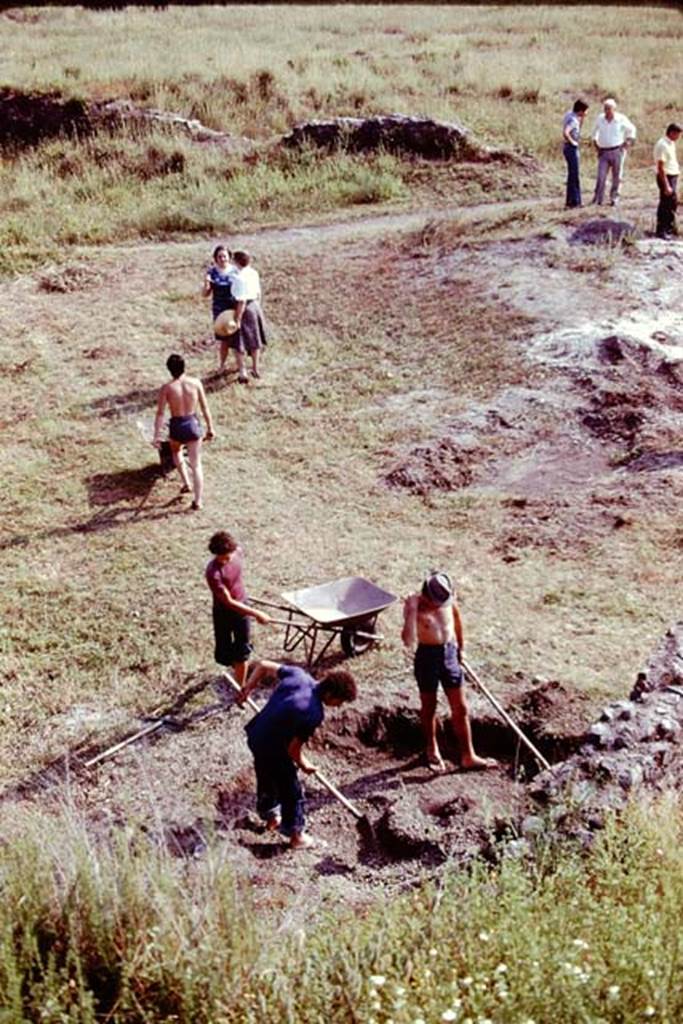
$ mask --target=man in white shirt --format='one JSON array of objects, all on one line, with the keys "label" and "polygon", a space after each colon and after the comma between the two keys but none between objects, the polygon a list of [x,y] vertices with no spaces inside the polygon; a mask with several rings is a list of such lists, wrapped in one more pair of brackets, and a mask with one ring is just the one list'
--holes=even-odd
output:
[{"label": "man in white shirt", "polygon": [[237,303],[235,310],[235,320],[238,326],[236,334],[231,337],[230,345],[235,348],[238,365],[238,382],[249,383],[244,367],[244,354],[248,351],[252,360],[252,377],[260,378],[259,359],[261,350],[267,343],[265,326],[260,305],[261,289],[259,273],[250,265],[250,254],[239,250],[233,253],[233,262],[238,269],[232,278],[232,294]]},{"label": "man in white shirt", "polygon": [[677,191],[679,168],[676,150],[676,143],[683,130],[679,124],[671,123],[667,127],[665,135],[658,140],[654,147],[653,153],[660,198],[657,210],[657,222],[656,233],[657,237],[665,239],[673,235],[679,235],[676,223]]},{"label": "man in white shirt", "polygon": [[603,102],[603,113],[597,116],[593,137],[593,141],[598,157],[597,178],[593,203],[602,206],[608,170],[611,174],[610,204],[614,206],[619,202],[620,187],[623,177],[623,167],[627,149],[633,144],[636,138],[636,128],[626,116],[616,111],[616,100],[609,98]]}]

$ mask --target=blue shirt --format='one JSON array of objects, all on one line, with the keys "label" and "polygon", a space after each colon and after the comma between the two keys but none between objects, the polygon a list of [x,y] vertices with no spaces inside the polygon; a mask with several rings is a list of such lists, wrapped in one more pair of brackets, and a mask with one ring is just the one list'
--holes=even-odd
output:
[{"label": "blue shirt", "polygon": [[231,267],[228,271],[223,271],[215,266],[211,266],[208,271],[208,276],[211,282],[212,294],[212,311],[214,320],[223,311],[234,308],[236,304],[232,294],[232,278],[235,273],[235,268]]},{"label": "blue shirt", "polygon": [[[574,111],[570,110],[563,116],[562,127],[563,133],[566,128],[569,127],[569,137],[576,143],[578,143],[580,139],[580,135],[581,123],[578,117]],[[566,141],[564,136],[562,141]]]},{"label": "blue shirt", "polygon": [[246,725],[249,748],[256,754],[280,756],[287,753],[289,745],[295,738],[303,742],[307,741],[324,719],[324,707],[319,695],[319,686],[308,673],[299,667],[286,665],[280,667],[277,674],[279,683],[264,708]]}]

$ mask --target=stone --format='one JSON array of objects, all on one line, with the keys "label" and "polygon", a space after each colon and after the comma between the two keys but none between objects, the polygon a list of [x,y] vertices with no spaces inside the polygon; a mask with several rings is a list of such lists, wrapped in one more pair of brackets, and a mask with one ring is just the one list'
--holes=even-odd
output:
[{"label": "stone", "polygon": [[683,734],[683,629],[683,621],[672,627],[655,649],[644,670],[639,673],[630,698],[611,702],[580,739],[577,751],[564,761],[538,776],[530,789],[531,797],[546,806],[549,820],[554,830],[580,842],[605,819],[606,812],[619,812],[632,797],[644,791],[658,791],[668,788],[679,788],[683,777],[683,751],[678,741]]},{"label": "stone", "polygon": [[591,725],[586,734],[586,741],[594,746],[603,747],[608,746],[611,735],[611,731],[607,725],[601,722],[598,722]]},{"label": "stone", "polygon": [[546,824],[543,818],[537,815],[528,815],[523,820],[520,827],[523,838],[537,837],[543,834],[546,830]]}]

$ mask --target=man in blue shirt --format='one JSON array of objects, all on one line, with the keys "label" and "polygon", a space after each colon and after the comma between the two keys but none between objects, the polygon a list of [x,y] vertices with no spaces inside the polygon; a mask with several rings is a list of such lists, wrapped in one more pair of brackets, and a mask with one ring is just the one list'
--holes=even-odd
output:
[{"label": "man in blue shirt", "polygon": [[299,767],[308,774],[316,773],[317,767],[305,755],[303,747],[323,721],[325,707],[338,707],[356,698],[356,685],[352,675],[345,670],[337,669],[326,672],[318,682],[301,667],[264,660],[255,664],[238,700],[243,702],[251,691],[267,678],[275,677],[277,685],[266,705],[246,726],[247,741],[254,758],[257,787],[257,809],[268,830],[278,830],[289,839],[291,849],[307,849],[316,842],[305,830],[304,799],[297,771]]}]

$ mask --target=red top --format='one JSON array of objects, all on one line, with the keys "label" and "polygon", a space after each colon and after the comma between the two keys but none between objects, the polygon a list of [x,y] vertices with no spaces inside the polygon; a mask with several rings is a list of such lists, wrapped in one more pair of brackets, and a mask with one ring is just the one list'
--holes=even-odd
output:
[{"label": "red top", "polygon": [[205,571],[206,581],[213,594],[214,602],[222,604],[221,588],[225,587],[229,592],[231,597],[237,601],[244,602],[247,596],[242,577],[244,555],[242,550],[239,546],[232,554],[230,559],[222,565],[218,563],[217,558],[212,559],[208,564]]}]

